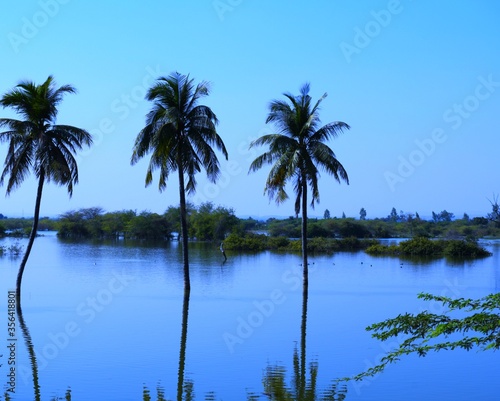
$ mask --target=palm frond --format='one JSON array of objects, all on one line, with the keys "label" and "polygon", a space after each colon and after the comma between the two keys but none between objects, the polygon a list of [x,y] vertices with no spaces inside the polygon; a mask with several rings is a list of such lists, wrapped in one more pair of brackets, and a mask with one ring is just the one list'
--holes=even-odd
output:
[{"label": "palm frond", "polygon": [[335,138],[346,130],[350,130],[350,126],[343,122],[337,121],[325,125],[319,129],[311,136],[310,140],[312,141],[325,142]]},{"label": "palm frond", "polygon": [[41,171],[44,171],[46,182],[54,181],[57,185],[66,185],[70,197],[72,196],[74,184],[78,183],[78,169],[76,161],[72,153],[62,142],[58,141],[58,143],[51,146],[49,151],[41,151],[39,147],[37,150],[37,162],[35,165],[35,173],[37,177],[41,175]]},{"label": "palm frond", "polygon": [[271,164],[280,156],[276,153],[268,152],[266,152],[256,158],[251,164],[249,168],[249,173],[254,172],[260,169],[265,164]]},{"label": "palm frond", "polygon": [[24,181],[28,176],[33,164],[34,154],[34,144],[31,142],[16,143],[11,140],[4,164],[4,169],[0,177],[0,185],[3,185],[5,179],[8,175],[9,177],[7,184],[6,193],[8,195]]},{"label": "palm frond", "polygon": [[48,133],[52,136],[57,137],[67,145],[71,147],[73,151],[77,150],[81,150],[85,146],[90,147],[93,143],[92,137],[90,133],[83,129],[68,125],[53,125]]},{"label": "palm frond", "polygon": [[320,142],[315,142],[311,149],[312,157],[318,166],[325,170],[328,174],[333,175],[336,180],[340,183],[341,179],[345,181],[349,185],[349,179],[346,171],[342,164],[339,162],[331,148],[325,144]]}]

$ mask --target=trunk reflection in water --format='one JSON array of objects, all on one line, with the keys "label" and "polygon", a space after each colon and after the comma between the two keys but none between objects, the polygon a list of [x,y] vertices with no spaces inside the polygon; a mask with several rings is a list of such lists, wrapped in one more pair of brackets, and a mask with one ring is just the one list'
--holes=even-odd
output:
[{"label": "trunk reflection in water", "polygon": [[16,309],[19,325],[21,329],[25,342],[27,348],[31,366],[32,370],[33,385],[34,393],[34,401],[40,401],[40,389],[38,371],[38,366],[33,344],[32,339],[25,321],[22,312],[21,304],[20,299],[17,299]]},{"label": "trunk reflection in water", "polygon": [[[307,380],[306,357],[306,345],[308,290],[308,283],[304,281],[303,290],[301,328],[300,351],[295,347],[293,354],[293,377],[291,386],[287,386],[286,381],[286,368],[281,365],[271,365],[267,366],[263,379],[264,393],[270,400],[277,401],[313,401],[317,400],[330,401],[341,401],[346,398],[347,388],[345,385],[340,386],[336,384],[333,384],[319,395],[317,389],[317,382],[318,364],[316,360],[309,364],[309,380]],[[249,394],[248,400],[258,400],[259,398],[254,394]]]},{"label": "trunk reflection in water", "polygon": [[[33,342],[27,325],[24,319],[20,299],[17,299],[16,310],[18,320],[22,333],[28,353],[31,367],[32,378],[33,382],[33,389],[34,393],[33,400],[36,401],[41,401],[41,390],[39,382],[39,373],[38,364],[35,351]],[[64,398],[65,401],[71,401],[71,390],[68,386]],[[11,399],[8,394],[4,394],[5,401],[9,401]],[[59,397],[55,396],[50,400],[61,400],[64,399]]]},{"label": "trunk reflection in water", "polygon": [[[186,349],[188,326],[189,303],[190,299],[190,288],[185,287],[184,291],[182,313],[181,334],[179,356],[178,374],[177,389],[177,401],[194,401],[194,382],[190,379],[185,379],[185,371]],[[167,401],[164,388],[159,384],[156,389],[156,401]],[[153,401],[150,390],[145,385],[143,388],[143,401]]]}]

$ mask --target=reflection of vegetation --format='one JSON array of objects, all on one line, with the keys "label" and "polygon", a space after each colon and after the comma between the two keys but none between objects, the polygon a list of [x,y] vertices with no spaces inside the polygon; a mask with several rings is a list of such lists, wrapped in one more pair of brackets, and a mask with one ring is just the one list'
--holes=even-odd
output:
[{"label": "reflection of vegetation", "polygon": [[[154,400],[152,397],[151,392],[145,385],[143,388],[143,394],[142,401],[172,401],[165,397],[165,390],[160,386],[156,386],[156,397]],[[194,387],[193,380],[189,379],[184,382],[183,398],[180,399],[183,401],[195,401]],[[215,393],[209,391],[204,397],[204,401],[215,401],[216,399]]]},{"label": "reflection of vegetation", "polygon": [[[167,401],[165,397],[165,394],[163,389],[161,386],[157,386],[156,389],[156,400],[154,401]],[[150,390],[145,386],[144,385],[143,392],[143,401],[152,401]]]},{"label": "reflection of vegetation", "polygon": [[59,396],[55,396],[50,400],[53,401],[57,401],[65,399],[63,400],[68,401],[72,401],[71,390],[72,389],[68,388],[65,393],[64,398],[58,397]]},{"label": "reflection of vegetation", "polygon": [[11,256],[16,257],[20,255],[23,251],[23,246],[17,242],[13,244],[7,247],[8,246],[0,246],[0,256],[2,256],[8,254]]},{"label": "reflection of vegetation", "polygon": [[[342,380],[358,380],[380,373],[388,364],[398,361],[402,355],[416,354],[423,357],[430,351],[462,349],[469,350],[476,348],[483,350],[500,350],[500,293],[492,294],[480,299],[455,299],[423,293],[418,298],[442,303],[447,312],[439,315],[425,311],[415,315],[407,313],[369,326],[366,330],[373,331],[372,336],[377,339],[383,341],[403,335],[398,347],[384,356],[379,364],[351,378],[346,378]],[[453,317],[452,313],[457,312],[466,313],[466,317]],[[462,337],[460,339],[449,341],[445,339],[458,335]]]},{"label": "reflection of vegetation", "polygon": [[418,237],[400,243],[396,245],[387,245],[375,244],[367,248],[366,252],[372,255],[416,256],[440,257],[443,256],[449,257],[474,258],[490,256],[492,254],[478,245],[475,241],[455,240],[438,240],[434,241],[424,237]]},{"label": "reflection of vegetation", "polygon": [[304,84],[300,90],[300,95],[295,96],[290,93],[284,93],[286,100],[273,100],[270,104],[266,123],[274,123],[278,133],[265,135],[252,142],[249,147],[266,146],[270,148],[252,162],[249,171],[254,172],[260,169],[265,165],[272,165],[265,187],[265,192],[279,204],[289,198],[285,190],[288,184],[292,182],[295,195],[295,215],[298,216],[302,208],[301,231],[304,282],[308,281],[307,237],[308,239],[307,226],[308,190],[311,189],[310,199],[312,207],[319,201],[319,195],[318,182],[320,169],[333,176],[340,183],[342,179],[349,184],[347,173],[333,151],[326,143],[350,127],[345,123],[339,121],[320,126],[319,109],[320,104],[328,94],[325,93],[314,105],[309,94],[310,84]]},{"label": "reflection of vegetation", "polygon": [[314,401],[318,400],[329,401],[340,401],[346,398],[347,389],[345,385],[341,385],[334,383],[327,389],[318,394],[317,383],[318,365],[316,361],[309,364],[309,381],[305,382],[302,388],[302,379],[296,366],[299,362],[299,358],[297,350],[294,351],[294,376],[291,387],[286,385],[286,368],[279,365],[267,367],[263,379],[264,392],[270,400],[279,401]]}]

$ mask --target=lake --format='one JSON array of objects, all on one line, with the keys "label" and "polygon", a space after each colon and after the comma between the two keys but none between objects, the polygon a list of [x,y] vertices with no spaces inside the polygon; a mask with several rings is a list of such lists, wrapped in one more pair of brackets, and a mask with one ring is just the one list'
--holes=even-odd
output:
[{"label": "lake", "polygon": [[[130,241],[77,243],[61,241],[52,232],[36,239],[23,279],[22,322],[17,321],[15,354],[17,383],[14,401],[63,399],[69,389],[73,401],[103,400],[136,401],[147,399],[178,399],[178,381],[184,383],[183,390],[194,392],[194,398],[231,401],[253,399],[267,400],[263,385],[264,374],[271,372],[279,379],[282,375],[288,388],[293,386],[295,352],[303,376],[310,378],[310,367],[317,367],[317,398],[330,388],[334,379],[356,374],[375,364],[391,344],[382,344],[371,337],[365,326],[405,312],[416,313],[426,308],[436,313],[444,312],[440,304],[417,300],[419,291],[454,297],[480,297],[500,290],[499,260],[500,243],[492,240],[483,244],[494,256],[476,261],[450,262],[444,259],[417,262],[388,257],[372,257],[362,252],[311,256],[307,297],[304,304],[300,255],[267,252],[245,253],[227,251],[228,260],[224,265],[217,245],[190,243],[191,294],[186,303],[184,298],[181,248],[177,242],[145,245]],[[442,351],[422,358],[410,356],[391,366],[378,376],[337,389],[346,400],[497,400],[498,352]],[[8,381],[7,303],[9,290],[13,289],[20,259],[6,255],[0,258],[0,355],[1,401]],[[0,239],[0,246],[15,243],[13,238]],[[33,350],[36,356],[35,382],[33,378]]]}]

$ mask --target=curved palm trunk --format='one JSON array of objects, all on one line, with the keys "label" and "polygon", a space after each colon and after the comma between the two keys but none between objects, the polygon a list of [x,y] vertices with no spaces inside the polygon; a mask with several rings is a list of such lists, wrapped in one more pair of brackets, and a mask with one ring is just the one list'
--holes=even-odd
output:
[{"label": "curved palm trunk", "polygon": [[188,238],[187,219],[187,215],[185,193],[184,176],[184,172],[180,163],[179,163],[178,167],[179,175],[179,182],[180,204],[181,233],[182,241],[183,260],[184,270],[184,287],[185,291],[190,291],[190,276],[189,272],[188,249]]},{"label": "curved palm trunk", "polygon": [[44,169],[41,170],[39,179],[36,199],[32,230],[31,231],[27,247],[25,253],[21,262],[17,277],[16,284],[16,296],[18,305],[20,305],[21,297],[21,287],[22,279],[25,267],[31,251],[35,238],[36,238],[39,219],[39,214],[40,208],[45,175]]},{"label": "curved palm trunk", "polygon": [[304,177],[302,180],[302,225],[301,229],[302,243],[303,269],[303,282],[306,287],[308,283],[308,266],[307,243],[307,184]]}]

